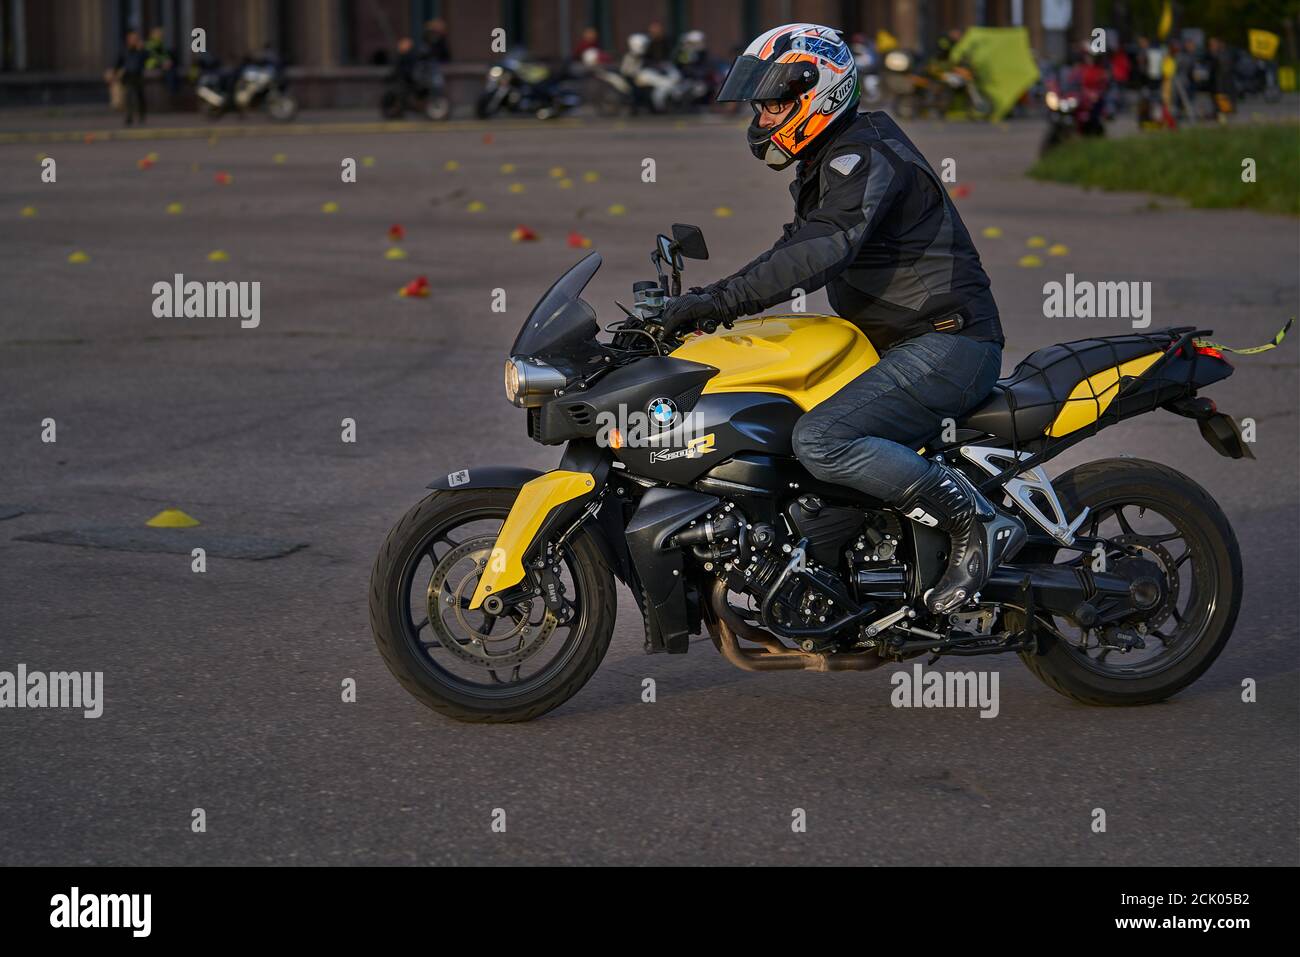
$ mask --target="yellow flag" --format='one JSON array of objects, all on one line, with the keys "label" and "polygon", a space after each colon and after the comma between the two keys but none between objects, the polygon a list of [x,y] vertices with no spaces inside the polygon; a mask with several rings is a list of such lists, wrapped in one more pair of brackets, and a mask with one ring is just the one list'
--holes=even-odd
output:
[{"label": "yellow flag", "polygon": [[1162,10],[1157,31],[1157,35],[1160,40],[1166,39],[1172,27],[1173,14],[1171,0],[1165,0]]},{"label": "yellow flag", "polygon": [[1248,34],[1248,42],[1250,54],[1255,57],[1266,60],[1272,60],[1276,54],[1279,43],[1278,35],[1269,31],[1254,29],[1249,29]]}]

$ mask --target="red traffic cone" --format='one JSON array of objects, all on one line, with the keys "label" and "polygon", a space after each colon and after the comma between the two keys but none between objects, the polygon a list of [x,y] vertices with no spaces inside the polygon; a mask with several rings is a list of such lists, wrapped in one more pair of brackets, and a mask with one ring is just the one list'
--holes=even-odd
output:
[{"label": "red traffic cone", "polygon": [[399,296],[406,298],[427,298],[430,294],[430,288],[428,279],[424,276],[418,276],[399,291]]},{"label": "red traffic cone", "polygon": [[394,224],[388,228],[388,239],[393,242],[397,242],[402,241],[405,237],[405,232],[404,227],[399,224]]},{"label": "red traffic cone", "polygon": [[511,240],[515,242],[536,241],[539,237],[537,233],[525,225],[519,225],[511,233]]},{"label": "red traffic cone", "polygon": [[567,243],[570,248],[590,248],[592,245],[592,240],[575,231],[568,234]]},{"label": "red traffic cone", "polygon": [[233,181],[233,177],[228,172],[217,172],[214,177],[215,182],[220,185],[228,185]]},{"label": "red traffic cone", "polygon": [[489,132],[484,134],[482,138],[482,142],[486,145],[490,145],[494,142],[494,137],[492,133]]},{"label": "red traffic cone", "polygon": [[148,170],[154,166],[154,161],[147,157],[139,159],[137,165],[140,170]]}]

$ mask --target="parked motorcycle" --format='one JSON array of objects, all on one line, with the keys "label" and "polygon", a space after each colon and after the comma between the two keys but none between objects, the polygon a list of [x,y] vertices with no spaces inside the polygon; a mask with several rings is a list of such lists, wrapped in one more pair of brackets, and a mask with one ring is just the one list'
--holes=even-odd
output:
[{"label": "parked motorcycle", "polygon": [[386,86],[381,98],[381,115],[387,119],[399,119],[409,112],[419,113],[434,121],[447,120],[451,112],[451,104],[446,92],[445,79],[436,61],[430,58],[424,58],[419,63],[412,77],[405,81],[396,70],[386,78]]},{"label": "parked motorcycle", "polygon": [[283,64],[278,56],[266,55],[255,59],[247,60],[235,70],[233,77],[226,74],[215,60],[208,61],[201,70],[196,83],[196,92],[201,108],[210,119],[218,119],[231,110],[237,111],[242,118],[251,110],[264,107],[271,118],[279,122],[289,122],[297,113],[297,100],[287,91],[288,84]]},{"label": "parked motorcycle", "polygon": [[921,454],[962,471],[997,507],[1021,517],[1030,539],[957,613],[931,615],[922,598],[946,570],[950,539],[917,515],[905,515],[852,489],[817,481],[794,457],[790,437],[798,418],[875,364],[878,354],[856,326],[838,317],[801,314],[743,319],[721,334],[668,335],[660,322],[667,296],[680,294],[683,259],[707,259],[708,250],[698,227],[675,225],[651,254],[657,278],[633,284],[634,307],[604,331],[582,293],[602,261],[592,252],[556,281],[525,319],[505,364],[505,397],[524,412],[530,440],[564,448],[558,468],[544,473],[512,465],[469,466],[433,480],[430,493],[398,521],[379,552],[370,581],[370,618],[377,646],[393,675],[420,701],[452,719],[480,722],[524,721],[555,708],[577,692],[598,667],[615,630],[616,579],[628,585],[644,621],[646,652],[684,654],[702,628],[727,660],[745,670],[865,671],[918,656],[1017,654],[1037,677],[1065,696],[1091,705],[1137,705],[1163,700],[1194,682],[1221,652],[1233,629],[1242,596],[1242,562],[1232,528],[1213,496],[1166,465],[1131,457],[1090,462],[1052,480],[1043,465],[1112,423],[1161,409],[1195,420],[1209,445],[1225,457],[1251,457],[1234,421],[1198,392],[1234,371],[1199,329],[1184,327],[1050,345],[1031,354],[950,432],[925,438]]},{"label": "parked motorcycle", "polygon": [[479,118],[484,119],[503,111],[536,115],[540,119],[554,118],[565,114],[581,105],[581,96],[564,83],[565,77],[556,75],[552,69],[544,64],[526,61],[520,55],[511,55],[489,69],[484,89],[477,102],[476,111]]}]

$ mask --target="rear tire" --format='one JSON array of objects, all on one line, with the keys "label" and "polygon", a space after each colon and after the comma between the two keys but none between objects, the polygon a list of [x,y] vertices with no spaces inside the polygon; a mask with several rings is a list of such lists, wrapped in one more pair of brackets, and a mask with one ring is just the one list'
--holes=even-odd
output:
[{"label": "rear tire", "polygon": [[608,650],[616,617],[616,592],[611,573],[602,558],[600,548],[587,532],[581,530],[568,541],[566,561],[576,582],[579,611],[574,633],[565,640],[575,645],[539,678],[521,683],[517,692],[504,687],[489,695],[447,677],[419,650],[419,635],[410,640],[408,574],[431,539],[471,517],[505,517],[517,496],[516,490],[482,489],[434,492],[408,511],[390,532],[378,556],[371,576],[369,602],[371,628],[377,647],[391,673],[406,690],[431,709],[459,721],[482,723],[522,722],[536,718],[568,700],[589,680]]},{"label": "rear tire", "polygon": [[[1111,459],[1081,465],[1052,482],[1068,515],[1075,516],[1084,505],[1095,511],[1106,502],[1142,502],[1172,510],[1186,525],[1186,548],[1199,548],[1198,560],[1205,562],[1192,586],[1199,591],[1217,583],[1205,621],[1191,648],[1160,671],[1130,677],[1106,676],[1085,665],[1077,652],[1059,639],[1039,629],[1040,654],[1020,653],[1028,669],[1050,687],[1075,701],[1096,706],[1128,706],[1149,704],[1164,700],[1195,682],[1213,663],[1229,639],[1239,611],[1242,592],[1242,565],[1238,543],[1226,516],[1207,492],[1186,476],[1165,465],[1137,459]],[[1052,562],[1056,549],[1048,548],[1031,555],[1027,549],[1017,556],[1017,563]]]}]

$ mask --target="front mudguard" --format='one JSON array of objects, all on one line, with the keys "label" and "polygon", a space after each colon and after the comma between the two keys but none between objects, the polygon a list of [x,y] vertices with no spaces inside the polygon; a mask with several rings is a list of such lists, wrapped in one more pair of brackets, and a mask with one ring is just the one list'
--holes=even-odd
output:
[{"label": "front mudguard", "polygon": [[[557,468],[549,472],[514,466],[484,466],[454,471],[429,483],[428,488],[440,491],[457,491],[471,489],[516,489],[520,492],[494,547],[491,559],[469,606],[477,609],[489,594],[504,594],[507,600],[522,587],[529,586],[527,569],[541,556],[546,543],[558,537],[577,521],[582,520],[586,531],[592,535],[617,577],[627,584],[630,566],[620,516],[603,501],[613,454],[590,440],[570,442]],[[584,516],[589,506],[600,501],[601,507],[597,513]]]}]

